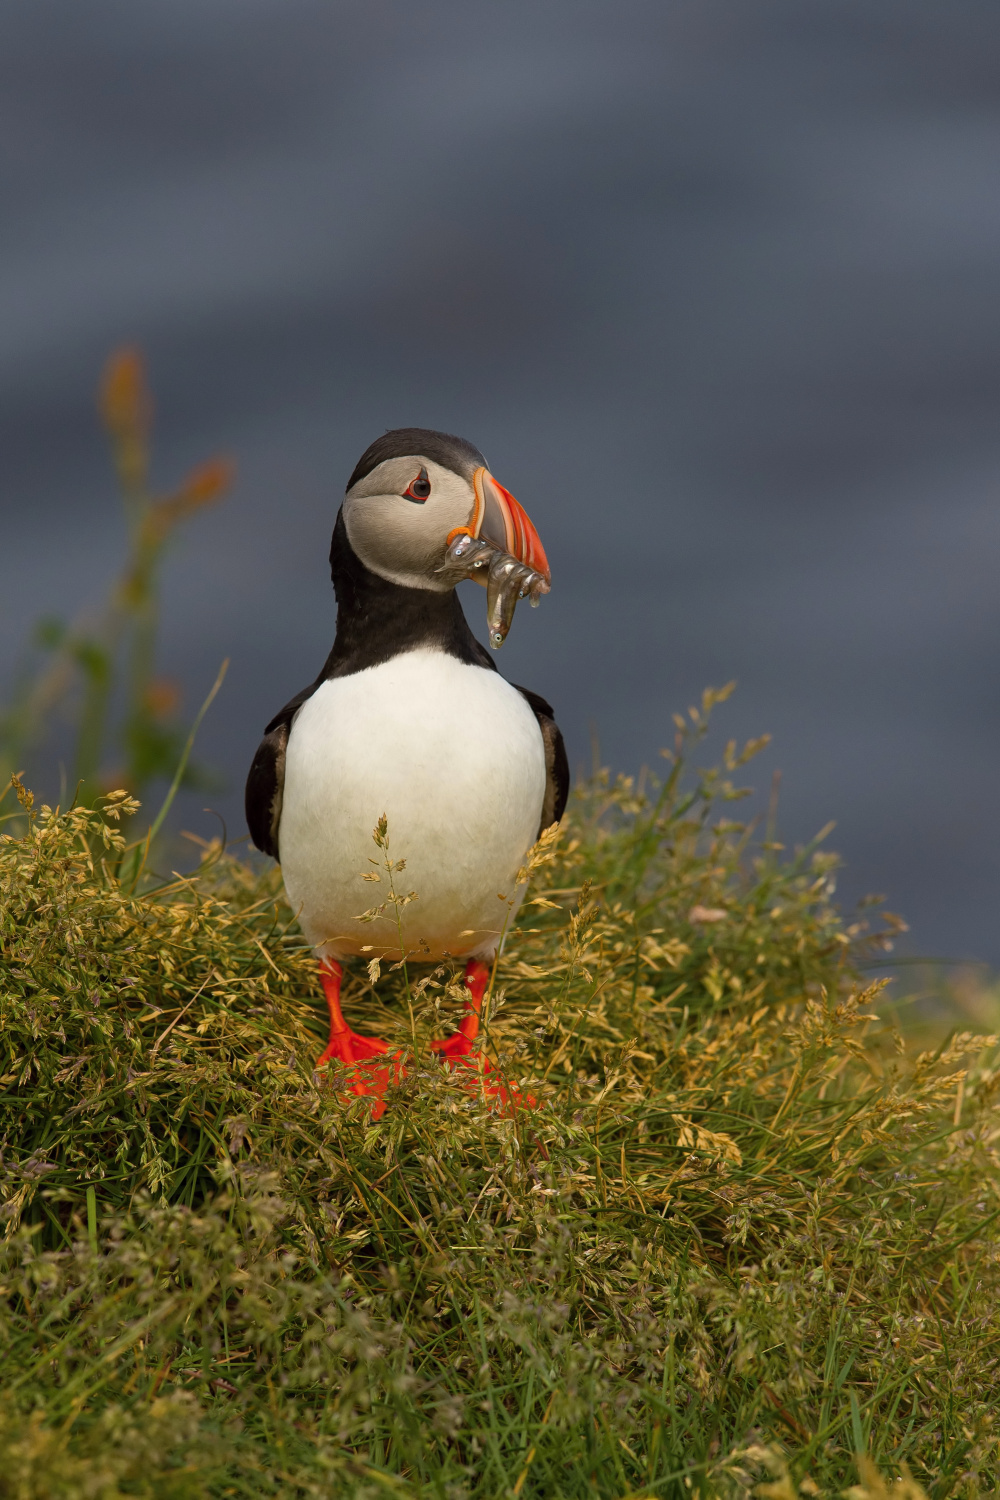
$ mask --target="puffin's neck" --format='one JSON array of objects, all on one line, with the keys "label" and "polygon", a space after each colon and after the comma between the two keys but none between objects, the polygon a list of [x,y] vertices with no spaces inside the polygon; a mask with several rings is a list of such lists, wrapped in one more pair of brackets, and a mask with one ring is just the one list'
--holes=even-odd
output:
[{"label": "puffin's neck", "polygon": [[442,592],[406,587],[381,578],[366,567],[350,546],[341,510],[334,529],[330,557],[331,573],[338,606],[336,638],[320,678],[344,677],[385,662],[398,655],[422,647],[438,650],[470,664],[496,670],[492,659],[471,633],[455,589]]}]

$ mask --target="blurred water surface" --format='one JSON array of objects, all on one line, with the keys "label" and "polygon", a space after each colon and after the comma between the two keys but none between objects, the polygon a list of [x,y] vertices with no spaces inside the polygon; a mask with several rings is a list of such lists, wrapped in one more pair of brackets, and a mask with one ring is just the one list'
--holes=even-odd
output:
[{"label": "blurred water surface", "polygon": [[[101,594],[121,552],[120,516],[91,394],[109,348],[133,340],[147,351],[158,402],[157,476],[165,486],[212,449],[235,453],[241,473],[234,496],[189,529],[166,577],[164,667],[183,681],[191,714],[227,654],[233,667],[200,741],[228,784],[212,801],[241,835],[241,780],[264,722],[323,662],[334,624],[325,553],[344,482],[359,452],[386,426],[427,424],[469,436],[536,521],[554,567],[555,587],[538,612],[521,611],[499,665],[554,700],[575,763],[589,763],[591,726],[608,762],[632,770],[671,738],[670,716],[708,684],[738,678],[740,692],[720,716],[725,734],[775,733],[754,781],[783,768],[780,830],[789,845],[836,818],[844,900],[879,889],[911,920],[910,951],[1000,961],[997,638],[1000,627],[1000,9],[984,0],[947,8],[919,0],[614,0],[508,0],[502,7],[463,0],[145,0],[37,0],[0,2],[0,493],[3,497],[0,682],[7,681],[33,618],[75,613]],[[180,822],[210,834],[204,795],[189,796]],[[483,633],[483,595],[472,593],[470,617]]]}]

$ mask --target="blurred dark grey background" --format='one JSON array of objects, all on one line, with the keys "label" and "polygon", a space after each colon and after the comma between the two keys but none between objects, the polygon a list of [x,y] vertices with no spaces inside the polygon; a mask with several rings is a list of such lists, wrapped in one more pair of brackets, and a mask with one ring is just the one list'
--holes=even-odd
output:
[{"label": "blurred dark grey background", "polygon": [[[146,350],[157,399],[156,478],[165,485],[218,448],[236,454],[241,477],[230,500],[189,528],[167,571],[163,668],[181,677],[192,714],[225,654],[233,667],[200,739],[201,757],[225,770],[229,789],[211,799],[240,835],[242,777],[264,722],[322,663],[334,628],[325,552],[343,484],[359,452],[386,426],[427,424],[469,436],[536,521],[554,567],[555,587],[538,612],[520,611],[500,667],[554,699],[575,763],[589,763],[591,725],[610,764],[633,770],[670,738],[670,716],[708,684],[739,678],[738,696],[719,714],[723,734],[775,733],[754,782],[784,769],[779,831],[790,844],[836,818],[843,900],[878,889],[912,922],[908,951],[1000,961],[999,631],[1000,627],[1000,12],[994,0],[946,6],[915,0],[506,0],[502,6],[463,0],[34,0],[30,6],[0,2],[0,478],[3,512],[0,686],[39,613],[73,613],[101,594],[120,556],[122,525],[92,391],[111,346],[133,340]],[[180,821],[210,835],[203,795],[188,797]],[[471,618],[483,633],[483,595],[474,592]]]}]

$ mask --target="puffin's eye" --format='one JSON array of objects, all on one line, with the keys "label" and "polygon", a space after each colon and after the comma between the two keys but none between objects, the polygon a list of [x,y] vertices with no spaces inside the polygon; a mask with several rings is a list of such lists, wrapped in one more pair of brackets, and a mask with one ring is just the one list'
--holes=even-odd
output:
[{"label": "puffin's eye", "polygon": [[426,467],[422,466],[417,476],[403,493],[403,497],[417,503],[424,503],[431,493],[431,485],[427,473]]}]

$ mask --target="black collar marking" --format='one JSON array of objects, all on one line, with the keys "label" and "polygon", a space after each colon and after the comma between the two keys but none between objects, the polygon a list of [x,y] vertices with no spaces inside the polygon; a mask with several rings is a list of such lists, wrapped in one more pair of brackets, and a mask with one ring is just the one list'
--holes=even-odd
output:
[{"label": "black collar marking", "polygon": [[464,663],[496,672],[497,666],[486,649],[476,640],[465,617],[456,591],[438,592],[400,585],[375,575],[358,557],[350,545],[341,509],[334,528],[330,554],[331,574],[338,606],[335,641],[322,670],[311,686],[300,693],[269,723],[266,734],[282,722],[290,722],[291,715],[324,681],[353,674],[381,664],[402,653],[425,647],[451,655]]},{"label": "black collar marking", "polygon": [[387,661],[396,655],[424,646],[447,653],[468,664],[497,670],[491,657],[471,632],[454,589],[443,592],[407,587],[379,577],[360,560],[349,543],[342,509],[334,527],[330,556],[331,575],[338,606],[336,638],[321,679],[349,675]]}]

